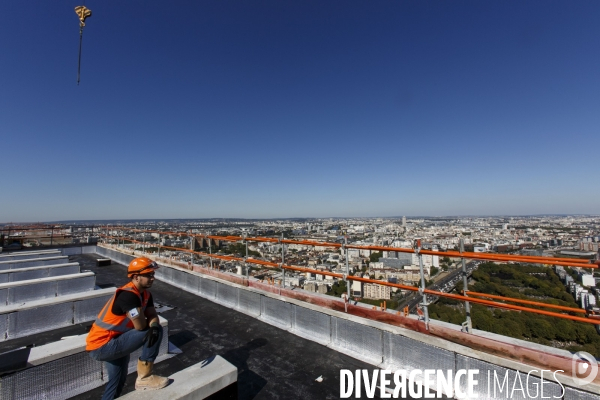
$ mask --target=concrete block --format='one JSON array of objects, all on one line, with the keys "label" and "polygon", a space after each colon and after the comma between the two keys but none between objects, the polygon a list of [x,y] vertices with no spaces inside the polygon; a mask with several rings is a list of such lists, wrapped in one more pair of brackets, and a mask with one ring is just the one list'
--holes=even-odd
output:
[{"label": "concrete block", "polygon": [[[224,389],[237,382],[237,368],[218,355],[210,358],[174,374],[168,378],[172,381],[169,386],[160,390],[152,392],[152,400],[188,400],[203,399],[216,393]],[[148,392],[144,391],[133,391],[122,397],[123,399],[132,400],[144,400],[148,399]]]}]

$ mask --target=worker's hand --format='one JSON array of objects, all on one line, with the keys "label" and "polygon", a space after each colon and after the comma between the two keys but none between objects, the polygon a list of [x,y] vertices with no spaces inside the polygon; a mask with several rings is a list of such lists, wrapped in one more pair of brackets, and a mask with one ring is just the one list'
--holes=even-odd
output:
[{"label": "worker's hand", "polygon": [[149,328],[144,338],[144,342],[148,341],[147,342],[148,347],[152,347],[158,340],[159,336],[159,329],[158,325],[154,325]]}]

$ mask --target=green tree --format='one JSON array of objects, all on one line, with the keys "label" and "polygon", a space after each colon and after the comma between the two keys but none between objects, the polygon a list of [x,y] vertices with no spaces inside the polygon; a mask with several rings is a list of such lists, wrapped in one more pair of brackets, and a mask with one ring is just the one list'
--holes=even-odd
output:
[{"label": "green tree", "polygon": [[370,255],[370,262],[378,262],[379,260],[383,255],[383,253],[381,252],[375,252]]}]

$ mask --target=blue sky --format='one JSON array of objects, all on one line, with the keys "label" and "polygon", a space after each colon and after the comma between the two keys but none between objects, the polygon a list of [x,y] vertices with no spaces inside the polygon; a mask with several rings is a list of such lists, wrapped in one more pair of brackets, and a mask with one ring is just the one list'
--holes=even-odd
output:
[{"label": "blue sky", "polygon": [[87,0],[84,4],[94,12],[84,30],[80,87],[76,85],[79,28],[73,8],[83,2],[54,1],[0,2],[0,157],[2,168],[0,222],[82,219],[243,217],[248,218],[428,215],[495,215],[561,213],[600,214],[598,151],[600,144],[600,2],[532,1],[127,1]]}]

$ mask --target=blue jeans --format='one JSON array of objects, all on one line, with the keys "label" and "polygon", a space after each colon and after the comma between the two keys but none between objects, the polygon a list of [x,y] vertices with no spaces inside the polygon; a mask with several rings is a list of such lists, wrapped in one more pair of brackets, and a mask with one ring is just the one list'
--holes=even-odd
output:
[{"label": "blue jeans", "polygon": [[159,337],[156,343],[152,347],[148,347],[144,340],[147,330],[140,331],[133,329],[128,331],[113,339],[98,349],[89,352],[90,357],[95,360],[104,362],[108,375],[108,381],[103,395],[102,400],[110,400],[120,396],[122,390],[128,373],[128,366],[131,353],[143,346],[140,360],[154,362],[158,354],[163,334],[162,326],[159,326]]}]

